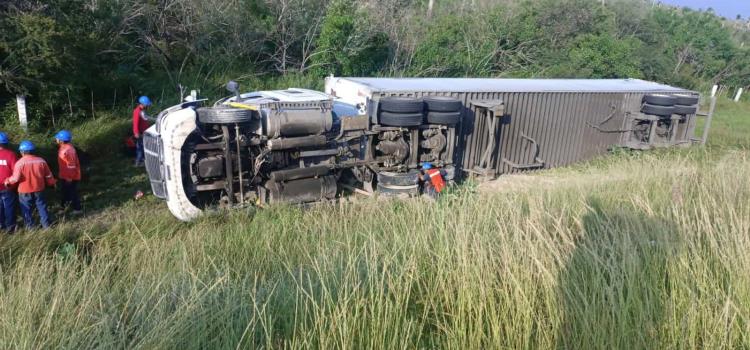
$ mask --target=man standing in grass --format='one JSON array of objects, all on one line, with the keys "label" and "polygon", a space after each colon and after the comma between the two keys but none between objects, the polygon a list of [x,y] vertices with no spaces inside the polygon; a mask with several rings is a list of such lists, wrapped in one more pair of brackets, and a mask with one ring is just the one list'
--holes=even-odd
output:
[{"label": "man standing in grass", "polygon": [[5,231],[12,234],[15,230],[16,219],[15,214],[15,203],[16,197],[14,189],[4,184],[5,180],[11,176],[17,160],[16,154],[12,150],[8,149],[9,140],[7,136],[4,132],[0,132],[0,227]]},{"label": "man standing in grass", "polygon": [[22,157],[16,162],[12,176],[4,181],[5,186],[18,184],[19,200],[26,228],[30,230],[34,225],[32,214],[35,205],[39,215],[42,228],[48,228],[50,224],[46,201],[44,195],[45,186],[55,186],[55,180],[45,160],[33,154],[35,147],[31,141],[25,140],[20,143],[19,148]]},{"label": "man standing in grass", "polygon": [[82,211],[78,189],[78,184],[81,178],[81,172],[79,159],[75,147],[71,144],[72,138],[72,133],[67,130],[61,130],[55,136],[55,140],[58,146],[58,177],[61,181],[62,201],[61,203],[64,211],[71,204],[74,214],[80,214]]},{"label": "man standing in grass", "polygon": [[135,166],[139,167],[144,165],[144,155],[143,134],[150,126],[149,121],[151,118],[147,115],[145,111],[151,104],[150,99],[146,96],[141,96],[138,101],[139,103],[133,111],[132,119],[133,123],[133,134],[136,141],[136,153]]}]

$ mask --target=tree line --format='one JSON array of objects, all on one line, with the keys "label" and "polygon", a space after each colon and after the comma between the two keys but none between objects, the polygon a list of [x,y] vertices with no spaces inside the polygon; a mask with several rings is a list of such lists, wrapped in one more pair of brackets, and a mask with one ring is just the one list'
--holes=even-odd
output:
[{"label": "tree line", "polygon": [[1,114],[13,115],[15,94],[28,95],[31,118],[46,124],[55,114],[75,119],[104,106],[130,105],[139,94],[148,94],[161,103],[175,102],[180,86],[200,89],[203,96],[214,97],[225,94],[220,87],[229,79],[239,80],[248,89],[293,86],[321,88],[323,76],[416,76],[642,78],[699,90],[715,83],[739,87],[750,85],[749,23],[738,17],[729,21],[709,11],[701,12],[661,5],[649,0],[393,0],[17,0],[0,3],[0,101],[5,107]]}]

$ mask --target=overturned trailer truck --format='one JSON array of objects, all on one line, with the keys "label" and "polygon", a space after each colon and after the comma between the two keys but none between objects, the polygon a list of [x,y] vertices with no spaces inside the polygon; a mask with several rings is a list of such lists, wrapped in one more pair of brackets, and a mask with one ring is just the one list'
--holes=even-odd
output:
[{"label": "overturned trailer truck", "polygon": [[469,177],[491,179],[503,174],[560,166],[591,158],[615,147],[638,149],[689,145],[699,140],[693,137],[700,97],[696,92],[640,80],[455,79],[441,78],[330,78],[326,80],[325,93],[302,89],[263,91],[240,94],[236,84],[227,85],[235,94],[206,107],[201,101],[186,102],[161,112],[156,123],[145,134],[146,164],[154,195],[166,200],[171,212],[180,220],[190,220],[209,208],[254,205],[278,202],[303,203],[336,199],[343,194],[355,191],[385,195],[418,195],[421,190],[419,167],[426,161],[441,169],[449,183]]}]

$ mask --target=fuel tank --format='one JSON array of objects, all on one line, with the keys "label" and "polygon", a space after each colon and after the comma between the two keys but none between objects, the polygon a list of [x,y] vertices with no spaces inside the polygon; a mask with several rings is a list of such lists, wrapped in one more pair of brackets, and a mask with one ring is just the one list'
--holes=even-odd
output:
[{"label": "fuel tank", "polygon": [[264,125],[264,134],[269,138],[291,137],[322,134],[330,131],[333,125],[333,117],[331,109],[331,103],[324,101],[325,102],[307,103],[286,103],[275,108],[265,110],[263,121]]},{"label": "fuel tank", "polygon": [[318,201],[326,199],[334,199],[337,191],[337,185],[335,176],[322,176],[315,178],[309,178],[283,182],[267,181],[264,186],[268,192],[267,201],[270,203],[284,202],[289,203],[305,203]]}]

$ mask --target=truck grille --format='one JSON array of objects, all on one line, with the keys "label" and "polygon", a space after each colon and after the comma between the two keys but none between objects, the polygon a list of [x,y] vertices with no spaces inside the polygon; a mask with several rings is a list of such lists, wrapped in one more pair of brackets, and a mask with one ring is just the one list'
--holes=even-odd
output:
[{"label": "truck grille", "polygon": [[157,197],[162,199],[166,199],[166,194],[164,178],[162,171],[161,160],[162,156],[161,151],[160,138],[156,135],[146,132],[144,135],[144,141],[145,161],[146,169],[148,173],[153,194]]}]

